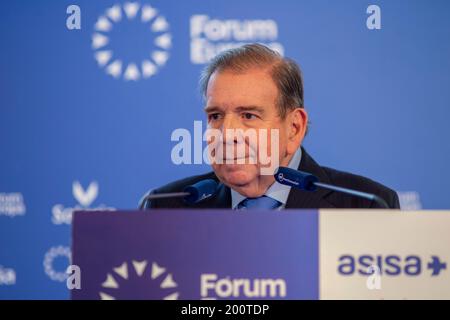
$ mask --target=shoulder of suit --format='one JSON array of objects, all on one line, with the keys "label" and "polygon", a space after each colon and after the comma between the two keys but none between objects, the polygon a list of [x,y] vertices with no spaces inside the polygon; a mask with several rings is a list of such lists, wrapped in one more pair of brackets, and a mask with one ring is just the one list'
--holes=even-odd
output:
[{"label": "shoulder of suit", "polygon": [[369,193],[371,193],[387,198],[396,197],[396,192],[393,190],[375,181],[363,176],[342,171],[327,167],[321,167],[325,172],[329,178],[332,184],[339,186]]},{"label": "shoulder of suit", "polygon": [[198,175],[188,177],[178,180],[172,182],[153,190],[152,189],[152,193],[159,193],[178,192],[182,191],[185,187],[194,184],[199,181],[207,179],[212,179],[217,181],[218,180],[214,173],[215,172],[209,172],[209,173]]},{"label": "shoulder of suit", "polygon": [[208,179],[212,179],[218,181],[217,176],[212,172],[207,173],[199,175],[192,176],[178,180],[172,182],[161,187],[151,190],[144,195],[141,199],[139,203],[139,208],[185,208],[186,204],[182,198],[172,198],[158,199],[144,202],[145,197],[150,194],[157,194],[164,193],[179,192],[183,191],[185,187],[196,183],[202,180]]}]

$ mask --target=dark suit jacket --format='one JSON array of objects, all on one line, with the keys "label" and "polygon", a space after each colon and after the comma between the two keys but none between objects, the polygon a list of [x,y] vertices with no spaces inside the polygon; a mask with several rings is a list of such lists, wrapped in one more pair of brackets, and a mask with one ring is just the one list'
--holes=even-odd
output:
[{"label": "dark suit jacket", "polygon": [[[318,165],[308,153],[302,148],[302,155],[301,162],[298,169],[302,171],[308,172],[318,177],[320,182],[331,184],[377,195],[386,201],[390,208],[399,208],[399,200],[396,192],[376,182],[364,177],[339,171]],[[204,179],[213,179],[219,182],[217,194],[201,202],[194,204],[188,204],[184,202],[182,198],[169,198],[147,201],[144,208],[231,208],[231,195],[230,188],[221,183],[213,172],[205,174],[194,176],[173,182],[150,192],[155,193],[180,192],[187,186]],[[379,208],[378,204],[372,201],[320,188],[314,192],[304,191],[293,188],[291,188],[285,208]]]}]

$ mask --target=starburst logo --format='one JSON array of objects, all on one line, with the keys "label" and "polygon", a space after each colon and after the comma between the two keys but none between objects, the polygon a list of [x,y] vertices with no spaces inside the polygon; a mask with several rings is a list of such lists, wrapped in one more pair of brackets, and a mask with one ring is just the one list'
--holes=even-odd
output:
[{"label": "starburst logo", "polygon": [[[131,263],[123,262],[119,267],[113,268],[112,272],[107,274],[106,279],[101,285],[103,289],[99,294],[101,300],[112,300],[119,299],[122,294],[127,297],[139,295],[135,298],[141,299],[143,298],[150,299],[178,300],[179,292],[175,291],[178,285],[174,280],[172,274],[167,272],[165,268],[158,265],[157,263],[153,262],[149,271],[147,267],[148,265],[148,260],[140,261],[133,260]],[[142,281],[149,283],[149,286],[157,287],[159,290],[148,290],[148,292],[137,292],[136,289],[137,288],[136,283],[142,283]],[[147,295],[151,291],[157,291],[160,293],[160,297]]]},{"label": "starburst logo", "polygon": [[64,268],[64,270],[57,271],[55,267],[55,260],[62,258],[66,258],[70,264],[72,259],[71,255],[71,251],[69,247],[59,246],[55,247],[51,247],[45,255],[43,263],[45,273],[48,275],[51,280],[62,282],[66,280],[68,276]]},{"label": "starburst logo", "polygon": [[[156,74],[161,67],[165,65],[169,57],[169,50],[172,45],[172,37],[169,31],[169,24],[164,16],[160,15],[158,10],[147,4],[143,5],[136,2],[127,2],[122,5],[117,4],[107,9],[98,19],[94,27],[94,32],[92,38],[92,48],[94,51],[94,56],[97,61],[99,66],[104,69],[106,73],[117,79],[121,78],[126,81],[136,81],[149,78]],[[118,49],[125,49],[123,48],[117,48],[112,44],[121,36],[122,41],[132,38],[138,42],[132,45],[132,50],[141,49],[145,51],[140,57],[133,57],[129,59],[117,55],[113,48]],[[129,34],[131,32],[130,26],[135,27],[144,27],[144,33]],[[144,38],[148,36],[153,37],[153,43],[146,38],[140,40],[141,34]],[[144,48],[148,43],[152,44],[150,48]],[[117,31],[114,35],[112,31]],[[128,32],[126,32],[128,26]]]}]

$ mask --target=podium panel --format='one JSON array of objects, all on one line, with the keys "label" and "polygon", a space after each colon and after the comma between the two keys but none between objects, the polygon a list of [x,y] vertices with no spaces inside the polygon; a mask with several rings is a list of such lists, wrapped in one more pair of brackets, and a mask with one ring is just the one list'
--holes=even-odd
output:
[{"label": "podium panel", "polygon": [[318,299],[318,218],[316,210],[280,214],[280,212],[241,212],[226,210],[202,210],[192,211],[162,210],[141,212],[76,212],[73,221],[73,263],[81,268],[81,290],[72,290],[72,299]]},{"label": "podium panel", "polygon": [[72,299],[332,299],[450,299],[450,279],[448,263],[450,259],[450,212],[442,211],[404,212],[395,210],[302,210],[265,211],[197,210],[154,210],[156,211],[75,212],[73,224],[73,263],[81,268],[81,290],[72,290]]}]

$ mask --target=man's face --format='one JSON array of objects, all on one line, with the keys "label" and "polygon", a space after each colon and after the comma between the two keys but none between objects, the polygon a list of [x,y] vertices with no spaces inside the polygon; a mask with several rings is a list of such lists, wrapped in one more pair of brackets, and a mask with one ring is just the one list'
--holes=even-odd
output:
[{"label": "man's face", "polygon": [[[223,133],[223,140],[219,142],[224,150],[221,161],[213,162],[212,166],[218,178],[225,184],[245,196],[250,197],[261,196],[274,181],[273,175],[261,175],[262,164],[259,162],[251,164],[249,158],[261,152],[270,156],[274,148],[278,148],[278,164],[286,166],[295,151],[299,146],[304,135],[304,128],[298,133],[298,123],[293,125],[293,122],[306,121],[306,114],[303,109],[291,112],[285,119],[281,118],[276,104],[278,96],[278,90],[270,75],[264,70],[255,70],[240,73],[225,70],[213,73],[209,80],[206,95],[206,103],[205,112],[207,113],[209,128],[218,129]],[[255,140],[245,139],[239,141],[235,139],[227,139],[226,132],[230,129],[237,129],[244,130],[253,129],[258,135],[263,133],[266,128],[267,143],[261,144],[259,139]],[[236,148],[242,147],[243,142],[245,146],[245,164],[236,164],[239,157]],[[272,128],[278,130],[279,139],[274,141],[270,139],[270,132]],[[234,150],[234,155],[227,151],[231,146]],[[258,155],[257,160],[261,160]],[[266,150],[258,150],[262,148]]]}]

